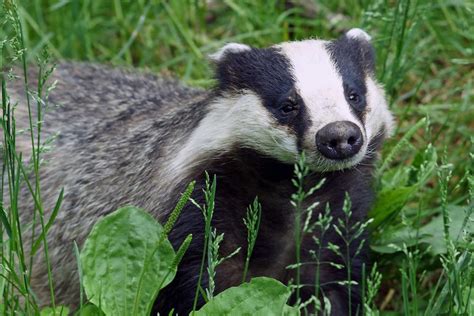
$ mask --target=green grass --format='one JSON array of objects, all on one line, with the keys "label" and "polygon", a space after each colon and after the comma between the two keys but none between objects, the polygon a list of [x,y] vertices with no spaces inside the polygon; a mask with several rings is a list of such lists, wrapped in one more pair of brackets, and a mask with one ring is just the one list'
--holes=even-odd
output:
[{"label": "green grass", "polygon": [[[197,1],[185,0],[167,1],[31,0],[18,2],[19,25],[7,18],[5,8],[0,8],[1,69],[16,59],[25,65],[36,62],[36,56],[42,56],[45,46],[53,59],[86,60],[101,63],[145,68],[158,73],[173,74],[192,85],[208,87],[212,84],[212,70],[207,63],[206,55],[213,52],[225,43],[235,41],[261,47],[288,40],[296,40],[310,37],[333,38],[352,27],[362,27],[372,36],[377,55],[377,71],[380,81],[385,85],[390,106],[397,119],[396,135],[385,144],[375,187],[379,196],[372,212],[372,257],[382,276],[380,288],[368,305],[373,314],[424,315],[473,313],[474,299],[473,227],[474,161],[473,152],[474,108],[473,103],[474,25],[472,21],[474,3],[469,1],[387,1],[320,1],[300,0],[305,6],[289,6],[283,1],[257,1],[249,0]],[[31,262],[22,248],[22,228],[18,222],[17,194],[25,169],[15,150],[14,106],[6,98],[7,73],[2,73],[3,182],[1,219],[2,257],[0,288],[2,294],[1,309],[4,314],[22,306],[26,314],[38,310],[28,285],[28,273]],[[33,152],[31,192],[36,198],[39,243],[49,223],[42,215],[40,185],[37,175],[40,167],[41,137],[41,117],[31,117]],[[367,271],[369,288],[373,289],[377,283],[377,274]],[[31,304],[24,304],[17,299],[19,293]],[[46,92],[40,82],[37,93],[42,96]],[[32,98],[29,107],[37,106],[37,100]],[[45,77],[49,68],[43,67]],[[22,25],[22,32],[14,28]]]}]

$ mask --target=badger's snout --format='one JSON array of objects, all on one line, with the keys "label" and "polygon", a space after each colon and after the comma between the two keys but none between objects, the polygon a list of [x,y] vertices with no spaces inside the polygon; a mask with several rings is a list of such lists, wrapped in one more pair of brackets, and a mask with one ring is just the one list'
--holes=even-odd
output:
[{"label": "badger's snout", "polygon": [[339,121],[328,124],[318,131],[316,135],[316,144],[320,153],[327,158],[336,160],[340,160],[350,158],[357,154],[360,150],[363,144],[363,137],[360,128],[355,124],[349,121]]}]

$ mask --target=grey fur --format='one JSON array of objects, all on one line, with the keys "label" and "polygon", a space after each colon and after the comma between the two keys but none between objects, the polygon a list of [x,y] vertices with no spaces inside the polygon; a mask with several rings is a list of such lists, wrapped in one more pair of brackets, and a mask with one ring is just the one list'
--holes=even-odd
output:
[{"label": "grey fur", "polygon": [[[170,208],[173,200],[168,197],[170,193],[166,181],[170,176],[161,174],[159,166],[172,155],[177,145],[192,129],[206,110],[205,104],[200,103],[207,97],[206,92],[184,87],[174,80],[82,63],[66,63],[58,66],[51,80],[57,80],[57,86],[49,96],[49,109],[46,113],[42,139],[59,132],[54,150],[44,156],[45,162],[41,169],[42,197],[44,202],[45,218],[49,217],[61,188],[65,191],[62,207],[48,235],[48,241],[57,303],[77,306],[79,283],[73,251],[73,240],[82,245],[92,226],[99,218],[125,205],[134,205],[150,211],[158,219],[164,214],[161,210]],[[40,249],[34,268],[32,283],[35,291],[44,305],[49,303],[47,274],[43,254]],[[18,81],[9,92],[13,102],[20,102],[16,112],[20,123],[25,127],[27,114],[22,85]],[[30,221],[32,200],[25,187],[21,197],[22,207],[22,221],[25,225]],[[24,135],[19,138],[19,146],[26,154],[29,150],[29,138]],[[30,240],[27,236],[25,249],[29,249]],[[36,74],[32,72],[29,78],[34,80]]]}]

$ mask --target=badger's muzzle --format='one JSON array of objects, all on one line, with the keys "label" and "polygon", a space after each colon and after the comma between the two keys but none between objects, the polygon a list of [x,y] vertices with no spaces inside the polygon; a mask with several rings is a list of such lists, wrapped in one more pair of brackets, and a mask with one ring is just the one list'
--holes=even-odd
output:
[{"label": "badger's muzzle", "polygon": [[316,135],[316,144],[319,151],[324,157],[335,160],[341,160],[353,157],[359,152],[363,144],[363,137],[360,128],[355,124],[349,121],[339,121],[328,124],[318,131]]}]

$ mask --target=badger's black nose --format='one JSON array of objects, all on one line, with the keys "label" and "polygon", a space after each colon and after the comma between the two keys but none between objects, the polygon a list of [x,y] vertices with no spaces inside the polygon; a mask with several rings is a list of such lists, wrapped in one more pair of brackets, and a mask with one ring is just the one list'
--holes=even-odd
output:
[{"label": "badger's black nose", "polygon": [[316,135],[316,144],[318,149],[322,155],[330,159],[340,160],[352,157],[358,153],[362,146],[363,142],[362,134],[360,128],[355,124],[349,121],[339,121],[328,124],[318,131]]}]

